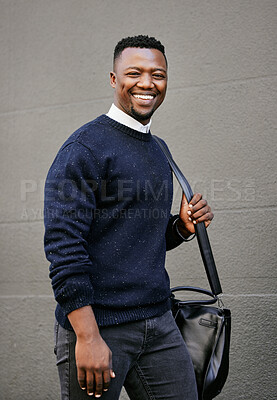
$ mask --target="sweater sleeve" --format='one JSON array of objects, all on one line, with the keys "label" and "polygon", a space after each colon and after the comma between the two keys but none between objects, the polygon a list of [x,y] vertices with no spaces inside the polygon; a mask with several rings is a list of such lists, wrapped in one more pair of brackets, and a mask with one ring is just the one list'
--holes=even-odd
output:
[{"label": "sweater sleeve", "polygon": [[184,242],[184,241],[177,233],[175,229],[174,228],[174,221],[179,218],[179,215],[171,215],[169,219],[169,220],[166,231],[166,249],[167,251],[171,250],[175,248]]},{"label": "sweater sleeve", "polygon": [[[166,235],[166,251],[172,250],[173,249],[177,247],[184,242],[184,241],[177,232],[175,227],[174,229],[174,221],[179,218],[179,215],[170,215],[170,216],[167,227],[165,237]],[[172,154],[171,153],[166,143],[163,139],[159,138],[167,149],[170,154]]]},{"label": "sweater sleeve", "polygon": [[76,142],[67,145],[60,150],[49,171],[45,186],[45,206],[44,210],[45,228],[44,240],[46,257],[50,262],[50,277],[56,301],[60,304],[66,314],[76,309],[93,303],[93,288],[90,278],[92,271],[92,263],[87,251],[87,243],[96,203],[96,195],[99,178],[97,164],[90,150],[81,144]]}]

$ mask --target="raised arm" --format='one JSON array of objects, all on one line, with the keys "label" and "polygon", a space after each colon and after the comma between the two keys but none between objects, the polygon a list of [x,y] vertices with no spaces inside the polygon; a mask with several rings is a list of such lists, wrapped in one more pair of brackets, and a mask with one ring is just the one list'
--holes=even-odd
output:
[{"label": "raised arm", "polygon": [[214,215],[212,212],[210,207],[205,199],[203,199],[201,194],[197,193],[193,197],[189,203],[188,203],[184,194],[183,193],[180,209],[179,215],[172,216],[170,217],[166,233],[167,250],[170,250],[178,246],[186,240],[190,240],[191,236],[195,233],[195,224],[201,222],[205,222],[205,226],[208,227],[213,219]]}]

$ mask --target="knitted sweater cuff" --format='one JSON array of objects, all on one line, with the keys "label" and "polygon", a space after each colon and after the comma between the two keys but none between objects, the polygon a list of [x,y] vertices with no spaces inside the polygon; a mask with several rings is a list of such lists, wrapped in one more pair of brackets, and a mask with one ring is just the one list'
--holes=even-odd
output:
[{"label": "knitted sweater cuff", "polygon": [[168,223],[166,234],[166,249],[167,251],[175,248],[184,242],[184,240],[179,236],[174,228],[174,223],[179,217],[178,213],[177,215],[171,216]]},{"label": "knitted sweater cuff", "polygon": [[66,284],[61,291],[60,290],[56,297],[56,300],[60,305],[66,315],[75,310],[82,307],[93,304],[93,295],[94,291],[88,275],[83,274],[82,276],[71,277],[66,280]]}]

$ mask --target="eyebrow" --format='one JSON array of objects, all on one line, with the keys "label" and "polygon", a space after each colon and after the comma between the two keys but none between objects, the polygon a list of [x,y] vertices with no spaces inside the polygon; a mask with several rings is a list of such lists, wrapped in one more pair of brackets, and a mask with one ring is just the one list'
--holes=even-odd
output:
[{"label": "eyebrow", "polygon": [[[152,71],[161,71],[165,73],[166,75],[167,71],[163,68],[159,67],[155,68],[152,68]],[[139,71],[142,69],[136,66],[127,66],[129,67],[125,68],[125,70],[131,69],[135,69]]]}]

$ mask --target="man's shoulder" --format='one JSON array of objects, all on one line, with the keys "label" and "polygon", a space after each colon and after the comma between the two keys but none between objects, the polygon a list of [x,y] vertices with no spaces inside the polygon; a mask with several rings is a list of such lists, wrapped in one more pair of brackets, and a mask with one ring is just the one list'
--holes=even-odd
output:
[{"label": "man's shoulder", "polygon": [[60,151],[66,147],[71,144],[77,143],[81,144],[86,147],[90,148],[96,146],[98,142],[100,142],[104,139],[105,133],[107,129],[107,122],[104,114],[91,121],[86,123],[79,128],[71,134],[61,147]]}]

